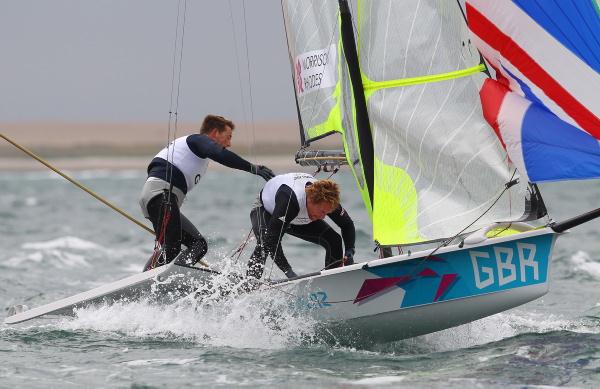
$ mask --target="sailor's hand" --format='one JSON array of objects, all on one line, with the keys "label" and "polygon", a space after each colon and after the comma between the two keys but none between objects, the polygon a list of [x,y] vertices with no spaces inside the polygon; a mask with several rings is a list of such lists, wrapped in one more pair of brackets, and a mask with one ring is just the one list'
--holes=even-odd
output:
[{"label": "sailor's hand", "polygon": [[284,273],[288,278],[292,278],[297,277],[297,275],[290,267],[290,269],[284,272]]},{"label": "sailor's hand", "polygon": [[350,248],[346,250],[343,261],[344,266],[354,264],[353,255],[354,257],[354,251],[356,251],[352,248]]},{"label": "sailor's hand", "polygon": [[272,179],[275,175],[271,169],[263,165],[253,165],[252,169],[252,173],[256,174],[262,178],[266,181]]}]

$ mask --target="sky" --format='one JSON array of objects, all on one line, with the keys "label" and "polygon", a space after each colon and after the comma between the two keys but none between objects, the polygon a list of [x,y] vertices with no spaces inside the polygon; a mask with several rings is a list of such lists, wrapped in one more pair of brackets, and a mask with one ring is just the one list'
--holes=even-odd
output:
[{"label": "sky", "polygon": [[[171,100],[173,57],[179,0],[3,0],[0,11],[0,122],[48,121],[125,122],[148,122],[167,121]],[[183,47],[178,114],[181,122],[199,121],[207,113],[218,113],[238,121],[261,120],[295,120],[296,114],[287,48],[279,0],[245,0],[219,0],[188,0]],[[244,6],[246,25],[244,29]]]}]

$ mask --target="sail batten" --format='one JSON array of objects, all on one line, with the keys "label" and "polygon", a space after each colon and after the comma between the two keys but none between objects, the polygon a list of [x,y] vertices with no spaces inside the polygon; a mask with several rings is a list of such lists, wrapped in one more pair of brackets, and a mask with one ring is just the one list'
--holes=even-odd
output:
[{"label": "sail batten", "polygon": [[465,69],[456,70],[451,72],[421,76],[401,79],[382,81],[373,81],[366,79],[363,80],[364,89],[367,93],[371,91],[389,88],[393,88],[411,85],[424,84],[441,81],[446,81],[455,78],[465,77],[482,72],[486,69],[484,64],[478,64],[478,65]]}]

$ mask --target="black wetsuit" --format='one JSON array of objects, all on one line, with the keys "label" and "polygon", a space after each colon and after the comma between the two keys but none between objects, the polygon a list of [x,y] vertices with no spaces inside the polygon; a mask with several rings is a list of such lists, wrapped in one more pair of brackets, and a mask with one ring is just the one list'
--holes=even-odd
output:
[{"label": "black wetsuit", "polygon": [[[188,249],[187,262],[191,264],[196,263],[206,254],[208,247],[206,240],[188,219],[180,212],[176,195],[165,191],[164,195],[156,195],[147,204],[148,213],[158,239],[161,234],[161,228],[163,224],[163,207],[166,199],[170,199],[170,213],[165,228],[162,246],[165,251],[166,263],[171,262],[181,250],[182,242]],[[186,142],[190,151],[200,158],[209,159],[231,168],[252,172],[254,165],[232,152],[224,148],[205,135],[194,134],[187,137]],[[185,194],[189,191],[184,173],[174,164],[169,163],[163,158],[155,157],[148,166],[148,177],[155,177],[171,183]],[[146,265],[145,270],[152,268],[151,259]]]},{"label": "black wetsuit", "polygon": [[262,276],[267,256],[271,256],[279,268],[289,276],[291,267],[284,254],[281,245],[281,239],[285,233],[295,236],[299,238],[322,246],[326,250],[325,257],[325,268],[333,268],[341,265],[343,256],[342,239],[346,251],[354,250],[355,238],[355,232],[354,223],[344,208],[340,206],[327,215],[341,228],[342,237],[323,220],[317,220],[303,225],[291,224],[292,220],[298,216],[300,209],[296,194],[288,185],[281,185],[275,196],[275,207],[272,214],[265,210],[264,206],[255,207],[250,214],[252,228],[257,240],[257,245],[248,264],[248,275],[258,279]]}]

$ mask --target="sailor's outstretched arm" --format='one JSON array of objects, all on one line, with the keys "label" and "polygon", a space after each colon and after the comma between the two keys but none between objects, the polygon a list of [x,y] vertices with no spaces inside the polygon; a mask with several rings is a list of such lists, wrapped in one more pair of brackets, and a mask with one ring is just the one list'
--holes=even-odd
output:
[{"label": "sailor's outstretched arm", "polygon": [[208,158],[225,166],[244,171],[261,176],[263,179],[268,180],[274,176],[273,172],[265,166],[259,165],[255,165],[246,160],[235,153],[224,148],[205,136],[190,136],[187,140],[187,144],[193,152],[201,158]]}]

